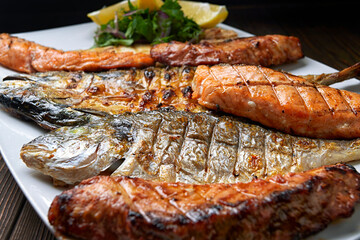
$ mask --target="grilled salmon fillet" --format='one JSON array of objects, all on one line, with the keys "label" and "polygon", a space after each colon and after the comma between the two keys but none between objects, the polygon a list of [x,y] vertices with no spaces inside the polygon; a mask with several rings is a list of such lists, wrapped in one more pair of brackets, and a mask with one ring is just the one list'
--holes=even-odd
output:
[{"label": "grilled salmon fillet", "polygon": [[303,53],[301,49],[300,42],[298,38],[292,36],[272,35],[267,35],[265,36],[260,36],[244,38],[239,38],[213,42],[204,40],[197,44],[184,43],[175,41],[168,43],[164,43],[158,44],[152,47],[150,53],[154,60],[161,63],[172,66],[180,66],[184,65],[195,66],[203,64],[213,65],[222,63],[235,64],[244,64],[268,66],[282,64],[294,61],[303,57]]},{"label": "grilled salmon fillet", "polygon": [[211,109],[219,110],[239,116],[245,117],[269,127],[275,128],[287,133],[315,138],[338,139],[350,139],[360,137],[360,94],[311,83],[300,77],[259,66],[237,65],[229,65],[207,66],[203,65],[196,68],[193,84],[193,98],[197,99],[200,104]]},{"label": "grilled salmon fillet", "polygon": [[16,71],[28,73],[36,72],[55,71],[61,70],[70,71],[98,71],[108,69],[117,68],[144,67],[153,65],[154,61],[150,56],[148,52],[141,52],[131,51],[127,47],[125,51],[115,48],[100,48],[88,50],[67,51],[63,51],[52,48],[46,47],[36,43],[2,33],[0,36],[0,64],[6,67]]},{"label": "grilled salmon fillet", "polygon": [[49,221],[56,231],[57,235],[66,235],[82,239],[237,239],[301,239],[318,232],[325,228],[330,222],[343,217],[348,217],[353,213],[355,204],[359,201],[360,193],[360,176],[355,169],[347,165],[331,165],[301,173],[291,173],[284,176],[278,175],[266,180],[255,180],[249,183],[196,185],[191,184],[154,182],[136,178],[98,176],[84,181],[72,189],[65,191],[54,199],[49,210],[48,217]]}]

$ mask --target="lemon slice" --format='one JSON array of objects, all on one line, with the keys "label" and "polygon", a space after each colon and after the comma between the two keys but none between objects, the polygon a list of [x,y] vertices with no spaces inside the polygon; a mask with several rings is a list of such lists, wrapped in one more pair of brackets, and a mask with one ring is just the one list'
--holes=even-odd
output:
[{"label": "lemon slice", "polygon": [[151,11],[155,10],[160,9],[161,5],[162,7],[163,1],[161,0],[137,0],[137,6],[141,9],[147,9],[147,8]]},{"label": "lemon slice", "polygon": [[[186,16],[194,20],[200,27],[205,28],[211,28],[224,21],[228,15],[228,11],[224,5],[218,5],[206,3],[190,1],[178,1],[185,15]],[[129,10],[127,1],[123,1],[118,3],[102,9],[92,12],[87,15],[92,21],[99,25],[105,24],[110,20],[114,19],[115,12],[121,10],[119,9]],[[155,10],[160,8],[163,3],[163,0],[131,0],[130,2],[141,9],[149,8],[151,10]]]},{"label": "lemon slice", "polygon": [[181,6],[183,11],[185,15],[186,16],[194,20],[200,27],[205,28],[209,28],[213,27],[222,22],[226,19],[228,15],[228,11],[224,5],[218,5],[206,3],[197,2],[189,1],[178,1],[179,5]]},{"label": "lemon slice", "polygon": [[[121,9],[123,9],[126,11],[130,10],[129,9],[128,5],[128,1],[126,0],[102,9],[88,13],[87,16],[94,22],[99,25],[105,24],[109,22],[110,20],[114,19],[115,13]],[[138,0],[131,0],[130,2],[134,5],[136,5],[137,1]]]}]

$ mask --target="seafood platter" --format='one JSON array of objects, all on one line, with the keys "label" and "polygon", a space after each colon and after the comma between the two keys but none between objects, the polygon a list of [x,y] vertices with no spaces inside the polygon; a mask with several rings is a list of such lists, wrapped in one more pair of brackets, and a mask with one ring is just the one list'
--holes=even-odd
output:
[{"label": "seafood platter", "polygon": [[[203,30],[181,13],[177,0],[155,1],[147,8],[132,5],[133,0],[125,3],[129,9],[100,27],[95,22],[60,28],[11,35],[4,33],[0,34],[0,132],[0,151],[14,178],[43,221],[58,239],[360,239],[360,173],[360,106],[359,63],[339,71],[304,56],[299,39],[294,36],[272,35],[256,36],[221,23],[224,19],[224,8],[219,8],[216,27],[202,22]],[[153,33],[134,29],[122,30],[122,23],[128,21],[134,26],[135,19],[145,15],[157,24]],[[191,38],[181,41],[174,39],[169,26],[176,27],[169,19],[184,17],[184,24],[194,31],[181,34]],[[151,22],[137,22],[137,29]],[[144,37],[150,44],[139,38],[140,32]]]}]

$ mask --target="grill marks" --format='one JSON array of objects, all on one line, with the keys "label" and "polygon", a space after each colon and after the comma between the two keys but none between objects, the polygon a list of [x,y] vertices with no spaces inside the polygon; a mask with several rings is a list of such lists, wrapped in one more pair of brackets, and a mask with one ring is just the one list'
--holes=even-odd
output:
[{"label": "grill marks", "polygon": [[[219,116],[202,113],[192,114],[184,112],[162,111],[150,111],[152,112],[129,113],[116,116],[109,116],[104,119],[96,118],[86,124],[73,127],[63,127],[42,136],[23,146],[21,153],[21,157],[28,166],[69,184],[77,183],[86,177],[95,176],[120,158],[125,158],[113,175],[121,175],[167,182],[206,183],[219,182],[226,183],[250,181],[254,178],[262,178],[291,171],[296,172],[303,171],[324,165],[350,161],[358,159],[360,155],[360,139],[344,141],[314,139],[297,137],[261,127],[230,116]],[[83,164],[81,168],[78,167],[79,163],[86,163],[88,159],[88,149],[98,149],[96,158],[91,159],[92,165]],[[69,156],[76,156],[76,161],[68,161],[64,155]],[[74,148],[74,144],[81,147]]]},{"label": "grill marks", "polygon": [[48,216],[49,220],[59,235],[64,234],[85,239],[93,237],[104,239],[143,239],[189,239],[193,238],[204,239],[224,239],[228,238],[251,239],[291,239],[304,238],[321,230],[330,222],[345,216],[350,216],[359,200],[359,187],[360,177],[353,167],[339,164],[324,167],[297,174],[278,175],[266,180],[256,180],[249,183],[196,185],[192,184],[155,182],[137,178],[99,176],[84,181],[75,188],[65,191],[54,199],[51,205]]},{"label": "grill marks", "polygon": [[[141,177],[148,179],[156,179],[168,182],[186,182],[202,184],[212,182],[248,182],[255,178],[262,178],[282,172],[287,172],[293,166],[297,164],[293,152],[296,144],[294,137],[264,129],[258,126],[240,122],[228,117],[218,118],[210,115],[200,114],[193,115],[189,114],[183,114],[179,115],[173,112],[164,112],[156,116],[150,114],[142,121],[136,124],[136,118],[132,119],[137,126],[137,139],[127,155],[126,160],[114,174],[114,176],[123,175]],[[143,122],[148,123],[144,128]]]},{"label": "grill marks", "polygon": [[350,139],[360,137],[360,121],[357,117],[357,113],[360,109],[360,95],[342,90],[337,90],[332,88],[311,83],[300,77],[263,67],[240,65],[218,65],[216,66],[199,66],[196,70],[194,81],[194,89],[193,98],[197,99],[200,104],[214,110],[220,110],[228,113],[247,118],[271,128],[275,128],[286,133],[315,138],[338,139]]}]

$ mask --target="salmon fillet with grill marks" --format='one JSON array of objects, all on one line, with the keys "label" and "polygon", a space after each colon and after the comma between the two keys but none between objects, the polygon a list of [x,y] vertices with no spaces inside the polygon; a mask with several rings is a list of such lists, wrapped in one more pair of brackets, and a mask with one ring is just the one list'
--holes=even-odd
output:
[{"label": "salmon fillet with grill marks", "polygon": [[360,137],[360,94],[307,82],[304,78],[258,66],[234,65],[219,65],[217,66],[201,66],[197,67],[193,83],[193,98],[197,99],[200,104],[208,108],[220,110],[239,116],[245,117],[269,127],[275,128],[286,133],[316,138],[337,139],[350,139]]},{"label": "salmon fillet with grill marks", "polygon": [[290,36],[274,35],[267,35],[265,36],[260,36],[244,38],[239,38],[221,41],[203,41],[198,44],[192,44],[179,42],[161,43],[152,47],[150,53],[154,60],[161,63],[172,66],[180,66],[184,65],[197,66],[203,64],[213,65],[221,63],[236,64],[246,64],[267,66],[283,64],[297,60],[303,57],[303,53],[301,49],[300,42],[298,38]]},{"label": "salmon fillet with grill marks", "polygon": [[65,191],[53,200],[48,215],[49,221],[54,227],[58,235],[66,234],[81,239],[226,239],[301,239],[324,229],[330,222],[342,217],[348,217],[353,213],[355,204],[359,201],[360,193],[360,177],[354,168],[346,165],[334,165],[323,167],[303,173],[291,173],[284,176],[279,175],[265,180],[255,180],[249,183],[195,185],[191,184],[154,182],[136,178],[98,176],[84,181],[73,189]]},{"label": "salmon fillet with grill marks", "polygon": [[28,73],[36,72],[57,71],[61,70],[68,71],[97,71],[116,68],[145,67],[153,65],[154,61],[150,56],[148,52],[121,51],[120,48],[100,48],[88,50],[66,51],[59,50],[52,48],[46,47],[36,43],[19,38],[4,33],[0,35],[0,64],[6,67],[16,71]]}]

